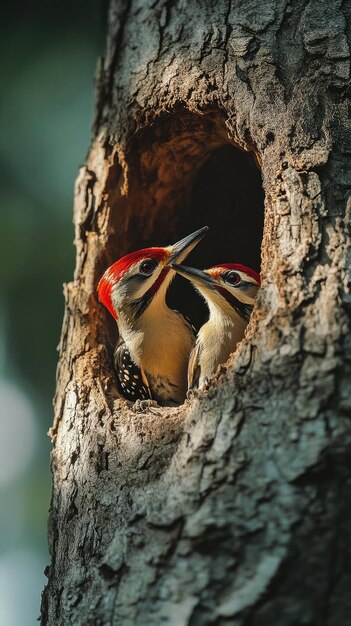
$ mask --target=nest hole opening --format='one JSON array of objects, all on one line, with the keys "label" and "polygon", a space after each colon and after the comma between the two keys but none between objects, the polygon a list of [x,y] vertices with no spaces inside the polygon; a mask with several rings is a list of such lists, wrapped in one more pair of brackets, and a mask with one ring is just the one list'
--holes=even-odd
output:
[{"label": "nest hole opening", "polygon": [[[110,178],[107,191],[110,210],[109,236],[101,268],[103,273],[107,266],[129,252],[146,247],[172,244],[186,235],[205,225],[209,226],[209,231],[201,242],[191,253],[184,263],[193,267],[208,268],[219,263],[232,262],[246,265],[259,272],[264,218],[264,194],[260,170],[250,145],[250,151],[243,150],[229,141],[226,129],[216,115],[198,116],[190,114],[179,114],[167,119],[160,119],[137,136],[126,155],[128,166],[128,189],[126,194],[116,189],[115,178]],[[188,281],[176,276],[167,294],[168,305],[187,315],[198,330],[208,317],[207,307]],[[116,342],[117,330],[110,318],[107,328],[111,346]]]}]

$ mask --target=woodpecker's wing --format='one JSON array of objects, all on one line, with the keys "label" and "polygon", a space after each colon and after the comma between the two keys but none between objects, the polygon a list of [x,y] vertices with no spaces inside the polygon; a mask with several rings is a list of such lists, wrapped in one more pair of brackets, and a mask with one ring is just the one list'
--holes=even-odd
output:
[{"label": "woodpecker's wing", "polygon": [[189,317],[185,314],[175,309],[172,310],[179,315],[184,319],[192,334],[195,340],[197,333],[197,331],[195,327],[192,323]]},{"label": "woodpecker's wing", "polygon": [[190,354],[188,368],[188,389],[196,388],[199,386],[199,382],[201,373],[200,361],[199,359],[201,347],[200,342],[197,340]]},{"label": "woodpecker's wing", "polygon": [[[196,342],[194,345],[190,354],[188,368],[188,389],[193,388],[198,386],[200,375],[200,369],[198,357],[199,353],[199,344]],[[195,341],[197,333],[196,329],[189,318],[185,314],[180,312],[176,310],[175,312],[182,316],[189,327]]]},{"label": "woodpecker's wing", "polygon": [[119,391],[126,399],[131,401],[152,399],[151,393],[146,376],[140,368],[133,362],[129,351],[121,337],[120,337],[117,342],[114,354],[114,363],[117,376]]}]

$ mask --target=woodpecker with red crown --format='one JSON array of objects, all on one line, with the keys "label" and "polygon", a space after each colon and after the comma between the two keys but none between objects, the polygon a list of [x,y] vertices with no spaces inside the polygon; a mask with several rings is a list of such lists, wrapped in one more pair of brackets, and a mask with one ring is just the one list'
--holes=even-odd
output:
[{"label": "woodpecker with red crown", "polygon": [[182,276],[191,281],[206,301],[210,313],[208,321],[201,327],[189,360],[188,375],[188,389],[197,387],[201,388],[215,373],[219,365],[226,362],[238,343],[243,338],[260,284],[260,277],[258,273],[244,265],[227,263],[218,265],[204,271],[172,263],[172,267]]},{"label": "woodpecker with red crown", "polygon": [[191,251],[199,242],[207,231],[209,227],[203,227],[172,246],[147,248],[126,255],[107,269],[98,284],[98,297],[116,320],[119,332],[119,337],[114,354],[114,360],[120,392],[130,401],[139,401],[135,404],[142,409],[153,401],[163,405],[171,405],[183,403],[187,388],[187,372],[189,356],[195,341],[195,331],[182,314],[169,308],[166,303],[166,292],[176,273],[169,264],[183,261]]}]

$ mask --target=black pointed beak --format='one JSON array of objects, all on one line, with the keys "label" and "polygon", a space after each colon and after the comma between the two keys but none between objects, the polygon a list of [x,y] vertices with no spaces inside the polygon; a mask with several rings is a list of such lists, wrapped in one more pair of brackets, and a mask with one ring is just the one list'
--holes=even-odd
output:
[{"label": "black pointed beak", "polygon": [[198,269],[182,265],[178,265],[173,263],[171,265],[172,269],[176,271],[180,275],[187,279],[196,285],[204,286],[210,289],[213,289],[218,286],[218,282],[210,275],[206,272]]},{"label": "black pointed beak", "polygon": [[168,263],[169,265],[175,262],[184,260],[193,249],[200,241],[209,229],[207,226],[206,226],[189,235],[176,243],[172,247],[171,254]]}]

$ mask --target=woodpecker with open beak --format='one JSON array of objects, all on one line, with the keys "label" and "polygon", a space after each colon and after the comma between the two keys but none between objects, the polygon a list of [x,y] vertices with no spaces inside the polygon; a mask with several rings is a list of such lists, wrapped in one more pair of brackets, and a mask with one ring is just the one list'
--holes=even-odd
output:
[{"label": "woodpecker with open beak", "polygon": [[260,284],[260,277],[258,273],[248,267],[237,264],[221,264],[203,271],[189,267],[172,263],[172,268],[176,270],[178,274],[191,281],[206,301],[210,313],[208,321],[201,327],[189,360],[188,375],[188,389],[197,387],[201,388],[215,373],[219,365],[226,362],[238,343],[243,338]]},{"label": "woodpecker with open beak", "polygon": [[152,400],[162,405],[171,405],[183,403],[187,388],[187,371],[189,356],[195,340],[195,334],[192,327],[182,314],[169,308],[165,299],[168,288],[175,275],[175,271],[171,269],[170,263],[182,261],[200,241],[209,228],[203,227],[171,246],[146,248],[126,255],[106,270],[98,285],[98,297],[116,320],[119,332],[119,337],[114,354],[114,360],[120,392],[129,400],[134,401]]}]

